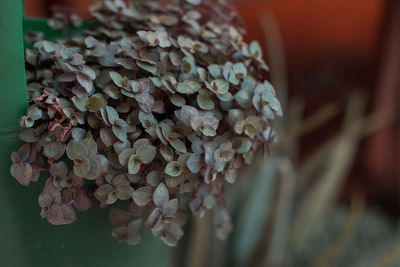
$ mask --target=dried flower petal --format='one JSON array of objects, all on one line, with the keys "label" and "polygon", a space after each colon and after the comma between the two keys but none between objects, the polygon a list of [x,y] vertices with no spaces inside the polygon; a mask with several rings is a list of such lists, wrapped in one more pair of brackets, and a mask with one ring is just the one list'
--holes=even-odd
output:
[{"label": "dried flower petal", "polygon": [[112,225],[117,226],[122,226],[127,225],[130,219],[130,214],[122,209],[114,208],[112,210],[111,208],[109,215],[109,219]]},{"label": "dried flower petal", "polygon": [[111,185],[107,184],[101,186],[94,192],[94,196],[100,201],[106,203],[108,199],[110,193],[112,193],[114,189]]},{"label": "dried flower petal", "polygon": [[77,210],[82,211],[83,211],[87,210],[93,206],[92,201],[89,197],[84,194],[79,194],[74,200],[74,206]]},{"label": "dried flower petal", "polygon": [[17,181],[21,184],[25,186],[28,186],[30,183],[32,176],[32,168],[30,164],[22,162],[18,162],[20,163],[14,163],[11,167],[11,172],[12,176],[16,178]]},{"label": "dried flower petal", "polygon": [[178,207],[178,200],[176,199],[172,199],[165,203],[165,204],[162,211],[165,216],[174,216],[176,214]]},{"label": "dried flower petal", "polygon": [[118,185],[115,190],[117,197],[122,200],[126,200],[131,198],[134,190],[129,184],[120,184],[122,185]]},{"label": "dried flower petal", "polygon": [[168,175],[175,177],[181,175],[182,171],[182,167],[180,163],[176,161],[171,161],[166,165],[165,170],[164,172]]},{"label": "dried flower petal", "polygon": [[152,199],[152,192],[151,188],[147,187],[142,187],[140,188],[139,188],[132,193],[132,197],[136,205],[140,206],[138,207],[143,207],[147,205]]},{"label": "dried flower petal", "polygon": [[156,147],[155,147],[151,145],[145,145],[147,146],[142,146],[139,148],[138,148],[136,152],[139,157],[143,162],[145,164],[147,164],[151,162],[154,158],[156,154]]},{"label": "dried flower petal", "polygon": [[202,166],[202,159],[201,155],[197,153],[194,153],[190,155],[186,163],[187,166],[192,173],[198,173],[200,170]]},{"label": "dried flower petal", "polygon": [[81,157],[85,157],[88,155],[88,151],[86,147],[81,144],[80,142],[73,140],[67,145],[66,150],[66,152],[69,159],[73,160]]},{"label": "dried flower petal", "polygon": [[156,207],[161,207],[165,205],[169,199],[169,195],[167,186],[163,183],[160,183],[157,187],[155,191],[154,190],[153,199],[154,205],[158,206]]}]

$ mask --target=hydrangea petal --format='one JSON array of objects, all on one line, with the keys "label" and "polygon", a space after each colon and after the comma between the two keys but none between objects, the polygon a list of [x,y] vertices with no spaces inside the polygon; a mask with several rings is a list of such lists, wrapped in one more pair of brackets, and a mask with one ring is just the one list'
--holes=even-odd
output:
[{"label": "hydrangea petal", "polygon": [[160,183],[155,190],[153,195],[153,199],[154,205],[158,206],[156,207],[161,207],[168,202],[169,198],[169,194],[167,186],[163,183]]}]

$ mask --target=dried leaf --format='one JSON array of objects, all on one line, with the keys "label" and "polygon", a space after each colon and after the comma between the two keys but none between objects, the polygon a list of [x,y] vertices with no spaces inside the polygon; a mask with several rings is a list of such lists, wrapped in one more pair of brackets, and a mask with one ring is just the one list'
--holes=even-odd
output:
[{"label": "dried leaf", "polygon": [[156,206],[161,207],[169,200],[169,194],[167,186],[163,183],[160,183],[154,192],[153,197],[153,201]]},{"label": "dried leaf", "polygon": [[139,188],[132,193],[132,197],[136,205],[140,206],[138,207],[143,207],[147,205],[152,199],[152,192],[151,188],[147,187],[142,187],[140,188]]}]

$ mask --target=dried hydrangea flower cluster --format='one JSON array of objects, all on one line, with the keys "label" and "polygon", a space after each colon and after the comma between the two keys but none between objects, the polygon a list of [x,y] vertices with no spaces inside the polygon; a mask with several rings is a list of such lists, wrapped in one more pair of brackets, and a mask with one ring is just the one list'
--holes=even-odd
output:
[{"label": "dried hydrangea flower cluster", "polygon": [[[76,220],[75,209],[83,211],[93,207],[105,207],[121,200],[130,205],[127,210],[112,208],[109,221],[116,227],[111,231],[114,237],[129,244],[136,244],[141,240],[138,231],[143,224],[168,245],[175,246],[182,235],[187,212],[202,216],[207,210],[213,209],[217,236],[224,239],[232,227],[224,200],[225,183],[234,183],[241,167],[245,164],[250,164],[256,152],[266,148],[275,139],[270,121],[282,114],[280,104],[270,83],[262,78],[267,67],[263,61],[260,47],[255,41],[248,45],[241,40],[243,30],[234,9],[222,1],[205,0],[133,1],[129,6],[120,0],[107,0],[91,9],[94,19],[94,26],[81,35],[54,41],[39,40],[26,52],[27,72],[30,106],[19,122],[25,128],[19,136],[25,143],[18,151],[13,153],[11,172],[18,182],[26,186],[32,181],[38,181],[40,171],[48,171],[50,175],[39,198],[43,218],[56,225],[68,224]],[[60,14],[52,22],[57,29],[61,29],[63,24],[74,24]]]}]

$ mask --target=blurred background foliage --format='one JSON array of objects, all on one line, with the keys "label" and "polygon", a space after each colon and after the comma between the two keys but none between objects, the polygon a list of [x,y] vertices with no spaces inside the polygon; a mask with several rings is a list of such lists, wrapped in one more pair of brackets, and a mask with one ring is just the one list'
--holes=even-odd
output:
[{"label": "blurred background foliage", "polygon": [[[262,44],[271,70],[270,78],[283,104],[285,116],[274,126],[279,136],[278,142],[270,147],[270,155],[245,171],[237,184],[229,189],[229,205],[234,221],[234,230],[227,242],[219,242],[214,235],[210,216],[192,220],[186,230],[186,236],[174,253],[174,259],[170,266],[210,267],[239,266],[400,266],[400,226],[398,221],[400,213],[400,144],[398,99],[400,95],[399,87],[400,53],[400,0],[338,0],[334,1],[316,0],[236,0],[235,4],[248,29],[247,40],[259,40]],[[87,6],[96,0],[25,0],[25,13],[30,16],[49,16],[49,7],[55,4],[73,7],[84,17],[88,17]]]}]

